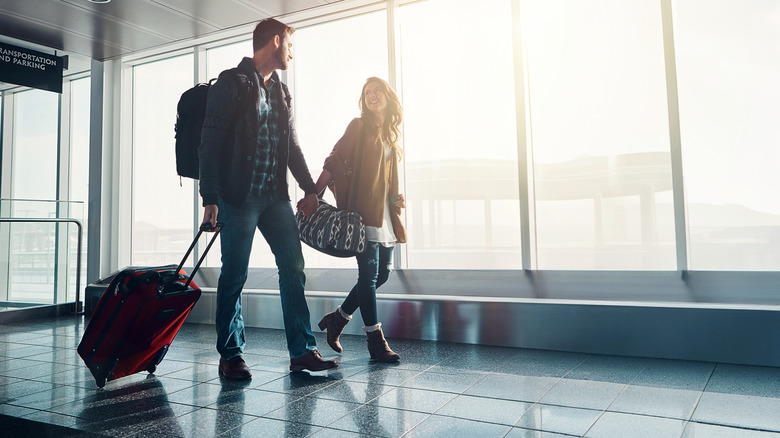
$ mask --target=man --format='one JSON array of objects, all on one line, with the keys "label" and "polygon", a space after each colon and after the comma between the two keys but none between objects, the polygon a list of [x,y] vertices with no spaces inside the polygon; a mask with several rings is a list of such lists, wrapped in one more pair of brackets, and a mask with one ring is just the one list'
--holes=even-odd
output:
[{"label": "man", "polygon": [[253,33],[253,58],[243,58],[237,68],[223,72],[209,91],[199,153],[200,167],[200,191],[205,209],[203,221],[216,226],[218,217],[224,227],[221,232],[222,267],[218,283],[216,316],[217,348],[220,355],[219,373],[228,379],[251,379],[251,372],[242,356],[245,344],[245,333],[241,310],[241,292],[247,277],[249,260],[255,227],[262,233],[276,258],[283,316],[292,371],[318,371],[338,366],[334,361],[324,360],[317,350],[310,326],[310,316],[304,293],[305,281],[304,264],[295,216],[289,199],[286,172],[288,167],[305,194],[298,206],[307,217],[315,210],[318,203],[315,187],[295,134],[288,88],[280,80],[276,70],[285,70],[292,59],[292,28],[274,19],[267,19],[259,22]]}]

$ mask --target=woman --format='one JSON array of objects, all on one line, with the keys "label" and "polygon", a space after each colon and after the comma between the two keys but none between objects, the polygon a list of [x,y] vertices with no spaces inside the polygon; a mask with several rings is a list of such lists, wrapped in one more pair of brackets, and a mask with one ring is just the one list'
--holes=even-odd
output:
[{"label": "woman", "polygon": [[406,243],[406,233],[400,219],[401,208],[405,208],[404,196],[399,193],[398,172],[397,164],[401,157],[399,141],[402,110],[398,97],[386,81],[372,76],[364,84],[359,102],[361,117],[352,120],[326,160],[316,184],[319,194],[327,185],[333,190],[339,208],[348,208],[358,212],[362,217],[366,226],[367,247],[365,252],[356,257],[358,266],[358,281],[342,304],[335,311],[325,315],[319,323],[320,330],[327,330],[327,343],[337,352],[343,351],[338,338],[355,311],[360,309],[367,338],[367,345],[371,358],[383,362],[396,362],[401,357],[391,350],[386,341],[377,315],[376,300],[376,289],[386,282],[389,277],[392,253],[395,243]]}]

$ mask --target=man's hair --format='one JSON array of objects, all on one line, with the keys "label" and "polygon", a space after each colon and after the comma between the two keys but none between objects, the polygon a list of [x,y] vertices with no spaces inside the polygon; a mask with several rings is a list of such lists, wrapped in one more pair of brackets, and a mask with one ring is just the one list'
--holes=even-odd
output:
[{"label": "man's hair", "polygon": [[272,18],[268,18],[259,22],[256,26],[253,33],[253,51],[256,51],[262,48],[272,40],[274,36],[279,36],[282,42],[286,33],[291,35],[295,30],[294,28]]}]

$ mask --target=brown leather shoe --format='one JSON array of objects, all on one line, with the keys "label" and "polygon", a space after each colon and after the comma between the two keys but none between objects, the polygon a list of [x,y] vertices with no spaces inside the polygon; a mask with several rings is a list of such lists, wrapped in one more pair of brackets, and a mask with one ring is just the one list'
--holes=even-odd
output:
[{"label": "brown leather shoe", "polygon": [[339,340],[339,338],[344,328],[348,323],[349,321],[341,315],[340,310],[336,309],[335,311],[327,314],[321,320],[318,325],[321,330],[327,331],[327,344],[335,351],[341,353],[343,350]]},{"label": "brown leather shoe", "polygon": [[227,379],[238,380],[246,380],[251,379],[252,375],[250,370],[241,356],[237,356],[228,360],[220,359],[219,364],[219,374]]},{"label": "brown leather shoe", "polygon": [[338,365],[334,360],[324,360],[318,351],[319,350],[313,349],[303,356],[296,358],[290,359],[290,371],[301,371],[305,370],[314,371],[320,371],[337,367]]},{"label": "brown leather shoe", "polygon": [[391,350],[383,334],[381,327],[372,332],[367,332],[367,345],[371,359],[381,362],[387,362],[387,363],[399,361],[400,355]]}]

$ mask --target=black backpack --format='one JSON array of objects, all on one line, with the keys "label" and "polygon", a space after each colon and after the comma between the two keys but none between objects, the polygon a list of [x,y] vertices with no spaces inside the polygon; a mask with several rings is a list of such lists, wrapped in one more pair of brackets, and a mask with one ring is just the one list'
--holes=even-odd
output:
[{"label": "black backpack", "polygon": [[[177,172],[179,176],[195,179],[199,179],[199,165],[198,150],[201,139],[201,133],[205,115],[206,102],[209,88],[218,79],[212,79],[207,83],[200,83],[187,90],[182,94],[178,103],[175,127],[175,151]],[[239,108],[243,106],[243,102],[249,94],[250,83],[246,75],[239,73],[234,68],[221,73],[220,77],[229,72],[233,71],[233,76],[237,82],[238,92],[238,103],[236,107],[236,112],[233,119],[240,113]]]}]

